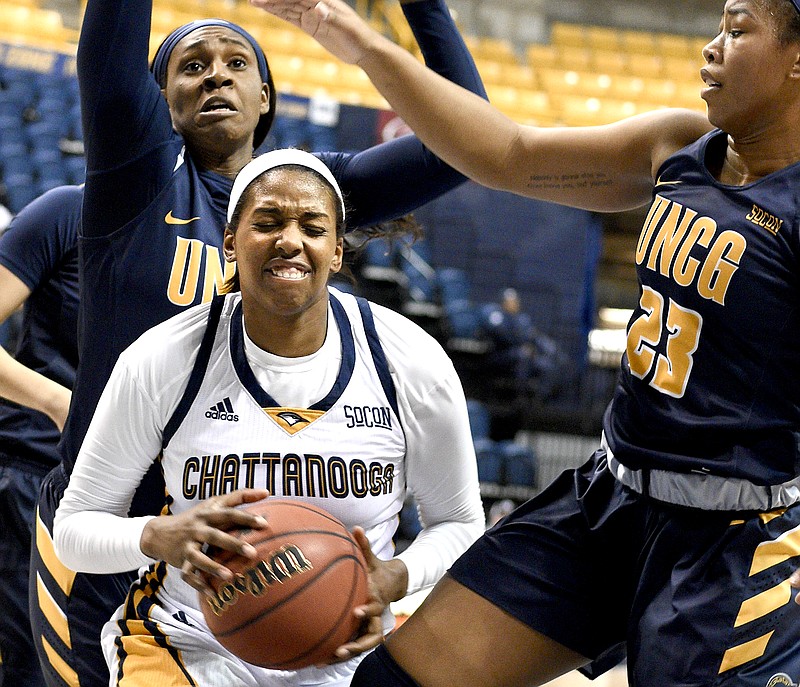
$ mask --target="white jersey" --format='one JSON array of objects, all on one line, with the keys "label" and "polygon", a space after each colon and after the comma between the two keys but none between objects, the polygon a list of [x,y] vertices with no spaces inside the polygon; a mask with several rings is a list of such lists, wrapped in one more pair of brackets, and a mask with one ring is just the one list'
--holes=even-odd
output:
[{"label": "white jersey", "polygon": [[358,307],[366,308],[366,302],[343,294],[329,298],[335,326],[331,331],[339,336],[340,362],[334,381],[323,398],[307,407],[285,407],[260,385],[247,360],[240,298],[229,296],[221,311],[219,325],[208,330],[214,337],[207,359],[199,361],[191,375],[202,380],[196,394],[186,393],[167,427],[161,462],[172,512],[181,512],[196,505],[200,500],[242,488],[265,488],[274,496],[294,497],[317,505],[341,520],[350,529],[358,524],[366,530],[374,552],[383,559],[392,556],[391,541],[406,494],[404,463],[406,446],[393,382],[368,310],[366,321]]},{"label": "white jersey", "polygon": [[[331,289],[326,341],[318,352],[300,359],[279,358],[257,348],[245,334],[239,294],[189,309],[147,332],[121,356],[98,407],[56,517],[54,542],[65,565],[86,572],[116,572],[152,563],[139,549],[142,529],[149,518],[125,518],[135,488],[159,453],[172,513],[180,512],[211,496],[244,487],[264,487],[277,496],[297,498],[319,505],[351,527],[364,526],[374,552],[381,558],[391,558],[400,509],[410,491],[418,505],[423,531],[400,556],[409,570],[409,593],[431,585],[483,530],[484,520],[464,395],[452,364],[437,342],[409,320],[389,310]],[[147,614],[174,641],[186,628],[170,618],[191,618],[190,627],[206,633],[196,594],[170,565],[158,564],[143,572],[137,590],[158,588],[158,594],[144,593],[149,610],[136,607],[134,596],[117,612],[116,621]],[[106,654],[115,670],[121,622],[106,626],[113,635]],[[328,672],[350,675],[344,664]],[[290,679],[278,684],[302,684],[304,680]],[[310,678],[331,682],[328,673]],[[181,651],[189,657],[192,640]],[[254,684],[272,684],[259,678]],[[208,656],[207,646],[198,656]]]}]

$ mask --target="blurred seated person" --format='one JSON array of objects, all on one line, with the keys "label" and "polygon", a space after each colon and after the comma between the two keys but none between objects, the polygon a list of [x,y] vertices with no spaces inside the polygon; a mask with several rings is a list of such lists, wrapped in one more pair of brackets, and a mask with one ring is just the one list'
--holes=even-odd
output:
[{"label": "blurred seated person", "polygon": [[523,310],[518,290],[512,288],[505,288],[499,303],[489,304],[483,308],[483,327],[493,347],[488,355],[489,366],[500,375],[510,378],[519,392],[532,389],[544,398],[553,393],[557,385],[557,378],[564,356],[556,342],[541,332],[533,325],[530,315]]}]

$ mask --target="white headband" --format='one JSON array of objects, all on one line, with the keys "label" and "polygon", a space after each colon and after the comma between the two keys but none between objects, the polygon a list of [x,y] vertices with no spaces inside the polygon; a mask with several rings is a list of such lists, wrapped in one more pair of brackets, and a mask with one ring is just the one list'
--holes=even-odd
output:
[{"label": "white headband", "polygon": [[235,179],[230,196],[227,213],[227,222],[231,221],[235,209],[243,193],[249,184],[263,173],[274,168],[290,165],[296,165],[308,168],[320,174],[333,188],[341,204],[342,215],[345,216],[345,207],[342,192],[335,178],[327,166],[318,158],[314,155],[298,149],[278,149],[263,154],[253,159],[240,171]]}]

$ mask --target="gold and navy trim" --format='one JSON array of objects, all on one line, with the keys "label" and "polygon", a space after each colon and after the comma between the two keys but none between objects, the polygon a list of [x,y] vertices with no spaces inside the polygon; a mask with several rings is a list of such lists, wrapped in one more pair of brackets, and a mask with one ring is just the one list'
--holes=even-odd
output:
[{"label": "gold and navy trim", "polygon": [[373,314],[368,301],[360,297],[356,297],[357,304],[361,315],[367,340],[373,359],[374,366],[387,399],[395,414],[399,419],[399,412],[396,391],[390,372],[387,360],[375,327]]},{"label": "gold and navy trim", "polygon": [[[124,604],[124,613],[118,624],[121,633],[115,640],[118,662],[116,684],[120,687],[146,687],[163,682],[170,684],[185,684],[193,687],[197,685],[182,658],[180,650],[171,645],[169,638],[151,617],[151,611],[157,604],[154,599],[168,572],[167,564],[161,561],[153,564],[141,578],[132,584]],[[181,679],[168,680],[170,673]]]}]

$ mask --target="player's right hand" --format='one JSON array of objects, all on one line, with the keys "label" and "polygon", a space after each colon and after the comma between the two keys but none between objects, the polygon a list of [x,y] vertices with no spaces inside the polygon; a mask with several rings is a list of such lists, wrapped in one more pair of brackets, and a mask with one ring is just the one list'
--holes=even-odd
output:
[{"label": "player's right hand", "polygon": [[144,528],[140,542],[142,552],[154,559],[163,560],[182,571],[183,580],[202,593],[214,595],[206,580],[206,574],[225,580],[231,579],[232,572],[208,555],[209,548],[221,549],[249,558],[255,558],[257,554],[255,548],[228,532],[237,529],[261,529],[267,526],[266,519],[236,507],[248,503],[252,503],[268,497],[269,491],[262,489],[240,489],[227,494],[206,499],[183,513],[161,516],[151,519]]},{"label": "player's right hand", "polygon": [[335,56],[345,62],[358,65],[372,43],[383,38],[375,31],[347,4],[338,0],[249,0],[252,5],[263,9],[291,23],[310,35]]}]

